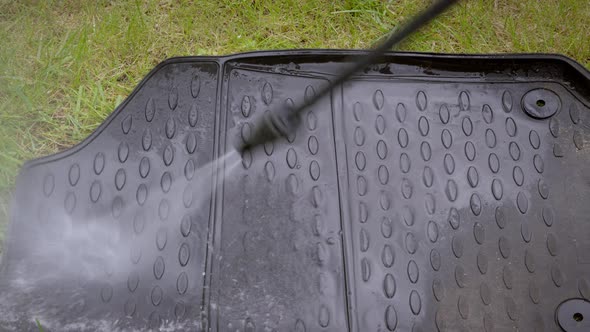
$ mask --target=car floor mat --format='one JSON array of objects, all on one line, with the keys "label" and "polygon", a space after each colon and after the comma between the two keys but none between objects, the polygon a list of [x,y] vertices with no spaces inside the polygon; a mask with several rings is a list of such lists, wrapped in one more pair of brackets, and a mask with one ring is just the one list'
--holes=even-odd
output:
[{"label": "car floor mat", "polygon": [[236,156],[233,147],[251,136],[258,116],[277,108],[298,105],[336,77],[348,57],[362,51],[304,50],[248,53],[222,57],[190,57],[169,59],[158,65],[92,135],[72,149],[25,163],[18,178],[0,275],[0,327],[9,330],[88,331],[100,330],[331,331],[557,331],[590,330],[590,105],[590,72],[572,60],[558,55],[483,55],[479,56],[391,53],[335,89],[303,114],[301,127],[290,136]]}]

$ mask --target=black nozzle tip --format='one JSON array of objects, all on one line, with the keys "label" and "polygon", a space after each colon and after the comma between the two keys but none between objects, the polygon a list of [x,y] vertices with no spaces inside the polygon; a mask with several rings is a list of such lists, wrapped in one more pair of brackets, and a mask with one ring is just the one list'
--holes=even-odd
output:
[{"label": "black nozzle tip", "polygon": [[251,136],[234,145],[236,150],[241,153],[255,148],[266,143],[274,141],[282,137],[287,137],[297,129],[299,121],[297,115],[284,110],[280,110],[276,112],[265,112],[254,125],[254,130]]}]

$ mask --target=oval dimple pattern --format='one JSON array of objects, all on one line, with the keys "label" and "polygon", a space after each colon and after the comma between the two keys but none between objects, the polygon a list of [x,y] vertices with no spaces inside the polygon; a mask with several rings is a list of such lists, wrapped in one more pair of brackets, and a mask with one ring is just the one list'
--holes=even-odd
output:
[{"label": "oval dimple pattern", "polygon": [[[92,245],[98,249],[91,256],[101,257],[99,252],[106,246],[128,267],[117,269],[107,263],[101,266],[100,284],[92,282],[83,290],[73,284],[60,289],[65,298],[69,298],[68,289],[76,291],[68,317],[85,315],[89,309],[98,316],[105,314],[119,322],[133,318],[134,329],[143,330],[158,326],[165,321],[177,320],[188,329],[198,329],[201,325],[193,320],[192,313],[197,312],[201,302],[193,300],[203,297],[205,259],[210,207],[207,203],[195,209],[196,196],[206,191],[190,189],[188,183],[199,176],[199,166],[208,164],[213,157],[216,99],[210,97],[217,95],[217,64],[210,61],[194,63],[171,63],[161,67],[147,78],[137,92],[113,114],[112,119],[99,129],[90,143],[77,149],[65,158],[47,163],[53,171],[43,173],[40,183],[40,195],[55,201],[51,204],[69,218],[74,230],[82,220],[89,228],[95,222],[107,227],[108,232],[95,232],[92,236]],[[249,98],[240,98],[237,109],[240,116],[251,117],[261,108],[254,104],[259,97],[249,94]],[[295,168],[301,162],[298,153]],[[90,267],[94,261],[84,261]],[[250,134],[246,128],[243,136]],[[167,305],[175,310],[166,310]],[[114,330],[121,327],[113,325]]]},{"label": "oval dimple pattern", "polygon": [[[524,321],[523,298],[516,294],[524,293],[529,303],[539,303],[539,286],[561,288],[568,279],[559,263],[545,267],[543,260],[560,254],[557,235],[539,230],[540,224],[549,230],[557,218],[552,208],[544,206],[552,204],[551,182],[546,177],[552,167],[556,148],[561,159],[572,151],[580,151],[584,148],[581,130],[573,128],[567,144],[553,141],[557,137],[564,137],[564,126],[577,125],[570,117],[569,112],[559,113],[559,119],[548,119],[544,122],[523,120],[520,110],[522,92],[495,88],[483,95],[466,88],[457,91],[454,97],[443,97],[424,86],[404,96],[386,88],[386,84],[373,83],[377,88],[368,90],[365,98],[350,101],[351,117],[344,120],[350,134],[346,144],[355,174],[350,175],[351,199],[361,198],[352,219],[359,254],[353,263],[363,284],[362,292],[376,295],[372,279],[379,277],[382,297],[356,294],[361,298],[384,308],[382,327],[388,328],[388,314],[395,312],[395,327],[416,325],[408,321],[408,314],[428,318],[421,325],[426,330],[435,330],[441,326],[458,327],[454,321],[442,319],[451,316],[487,331],[499,326]],[[360,327],[367,330],[379,329],[378,325],[367,322],[370,310],[360,306]],[[478,306],[502,306],[503,316],[481,311]],[[388,103],[393,95],[400,97],[395,103]],[[380,108],[381,92],[387,102]],[[547,280],[542,280],[539,273],[542,268]],[[422,292],[427,281],[429,293]],[[382,196],[383,191],[390,192],[390,196]],[[546,258],[539,256],[540,249]],[[427,324],[432,318],[433,326]]]},{"label": "oval dimple pattern", "polygon": [[[522,96],[537,88],[534,82],[520,80],[481,82],[477,75],[465,80],[433,80],[440,67],[420,68],[418,81],[386,78],[390,71],[401,75],[413,65],[396,61],[365,69],[379,72],[364,80],[365,72],[303,111],[297,131],[242,153],[229,178],[215,172],[204,186],[201,178],[210,162],[238,144],[255,140],[259,117],[284,107],[287,113],[314,99],[328,84],[322,73],[294,75],[294,69],[309,70],[308,64],[293,60],[277,70],[259,70],[263,62],[242,64],[238,56],[228,66],[206,65],[210,60],[168,62],[152,74],[90,142],[65,157],[32,167],[35,192],[31,199],[44,201],[33,209],[41,228],[55,222],[57,212],[71,219],[99,220],[116,228],[107,243],[128,245],[120,254],[131,269],[122,275],[111,266],[101,267],[100,284],[88,288],[93,298],[82,305],[72,297],[72,308],[97,303],[96,310],[116,311],[123,321],[140,321],[157,329],[169,322],[200,318],[199,311],[215,304],[211,319],[220,330],[346,330],[351,322],[361,331],[443,331],[521,329],[552,330],[554,305],[569,297],[590,298],[589,279],[571,268],[573,262],[585,261],[584,229],[575,218],[581,199],[576,196],[587,184],[579,166],[588,151],[587,107],[565,92],[571,88],[545,81],[543,89],[559,95],[559,111],[547,119],[528,118]],[[203,321],[190,328],[195,330],[210,327]],[[216,81],[220,68],[228,75]],[[231,166],[229,158],[223,161],[226,172]],[[272,302],[273,306],[260,305],[260,299]],[[565,200],[574,208],[566,211]]]}]

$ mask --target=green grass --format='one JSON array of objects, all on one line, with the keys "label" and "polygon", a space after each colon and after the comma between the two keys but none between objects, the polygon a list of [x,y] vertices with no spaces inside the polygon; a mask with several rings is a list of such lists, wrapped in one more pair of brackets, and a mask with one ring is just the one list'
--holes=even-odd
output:
[{"label": "green grass", "polygon": [[[220,0],[106,1],[102,0],[30,1],[0,0],[0,232],[6,221],[8,193],[14,184],[15,174],[24,160],[65,149],[87,136],[131,91],[146,73],[158,63],[168,57],[187,55],[220,55],[238,52],[267,49],[312,48],[364,48],[384,35],[389,29],[427,4],[430,0]],[[590,8],[586,0],[465,0],[445,16],[401,46],[403,50],[438,52],[480,53],[513,52],[544,52],[566,54],[590,68]]]},{"label": "green grass", "polygon": [[44,332],[44,330],[38,319],[34,320],[36,321],[36,324],[39,332]]}]

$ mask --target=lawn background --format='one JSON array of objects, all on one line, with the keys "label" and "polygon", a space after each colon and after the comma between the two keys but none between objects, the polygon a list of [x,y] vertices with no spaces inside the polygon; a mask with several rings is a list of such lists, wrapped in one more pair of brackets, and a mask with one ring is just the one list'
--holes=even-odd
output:
[{"label": "lawn background", "polygon": [[[168,57],[190,55],[220,55],[255,50],[305,48],[365,48],[387,33],[389,29],[427,5],[431,0],[206,0],[130,1],[77,0],[63,1],[18,1],[0,0],[0,249],[7,222],[8,205],[16,174],[23,161],[65,149],[82,140],[122,101],[154,66]],[[465,53],[536,52],[566,54],[590,69],[590,5],[588,0],[464,0],[443,17],[402,45],[399,49],[428,52]]]}]

